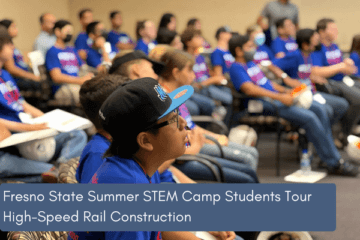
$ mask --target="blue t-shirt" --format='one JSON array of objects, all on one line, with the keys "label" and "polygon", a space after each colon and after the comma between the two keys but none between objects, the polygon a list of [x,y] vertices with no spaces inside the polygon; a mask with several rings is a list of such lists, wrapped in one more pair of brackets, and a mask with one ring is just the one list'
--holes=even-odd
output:
[{"label": "blue t-shirt", "polygon": [[93,41],[91,38],[89,38],[86,32],[80,32],[77,37],[74,44],[77,51],[80,50],[85,50],[87,51],[92,47]]},{"label": "blue t-shirt", "polygon": [[161,174],[160,175],[160,180],[163,184],[163,182],[171,183],[175,183],[175,181],[174,181],[172,172],[168,171],[170,170],[166,170]]},{"label": "blue t-shirt", "polygon": [[230,68],[232,64],[235,60],[234,58],[228,50],[225,51],[219,48],[216,48],[211,55],[211,61],[213,66],[221,66],[223,74],[226,73],[228,73]]},{"label": "blue t-shirt", "polygon": [[88,50],[87,58],[86,61],[87,65],[91,66],[92,67],[96,68],[102,63],[103,59],[102,54],[98,51],[100,50],[96,50],[92,48]]},{"label": "blue t-shirt", "polygon": [[113,30],[108,33],[107,42],[110,42],[112,50],[112,52],[119,52],[119,50],[117,47],[117,45],[119,42],[125,44],[132,44],[134,43],[130,36],[123,32],[117,32]]},{"label": "blue t-shirt", "polygon": [[[22,54],[16,47],[14,50],[13,57],[15,65],[19,68],[23,70],[28,71],[28,66],[25,62]],[[14,77],[14,79],[17,83],[18,79],[18,78]]]},{"label": "blue t-shirt", "polygon": [[262,46],[257,47],[256,53],[255,53],[253,61],[254,63],[258,64],[262,61],[264,60],[268,60],[272,61],[275,58],[273,53],[271,49],[267,46],[266,45],[262,45]]},{"label": "blue t-shirt", "polygon": [[360,58],[358,53],[354,51],[354,53],[353,51],[350,55],[350,59],[352,59],[354,61],[355,65],[358,69],[358,71],[355,75],[354,73],[355,76],[360,78]]},{"label": "blue t-shirt", "polygon": [[195,74],[195,81],[199,83],[203,82],[204,81],[210,77],[209,69],[204,57],[205,56],[199,55],[198,55],[195,60],[195,63],[193,67],[193,70]]},{"label": "blue t-shirt", "polygon": [[[82,61],[76,51],[75,48],[68,46],[64,49],[56,48],[58,47],[52,46],[48,51],[46,55],[46,57],[45,64],[48,71],[50,71],[55,68],[59,68],[61,69],[61,73],[72,76],[77,77],[81,66],[82,65]],[[52,87],[53,95],[60,88],[60,84],[57,84],[53,83]]]},{"label": "blue t-shirt", "polygon": [[291,78],[297,79],[309,86],[311,87],[313,92],[315,92],[315,85],[310,81],[311,70],[315,58],[315,54],[313,53],[312,53],[308,56],[303,55],[301,51],[299,49],[289,54],[288,54],[283,58],[274,60],[274,64],[276,65],[284,71],[288,73]]},{"label": "blue t-shirt", "polygon": [[139,50],[143,51],[147,56],[151,50],[157,45],[157,42],[154,40],[152,41],[148,44],[147,44],[142,40],[144,39],[139,39],[137,42],[137,44],[135,48],[135,50]]},{"label": "blue t-shirt", "polygon": [[99,167],[100,167],[104,160],[102,157],[110,145],[110,141],[97,132],[87,144],[83,150],[80,158],[79,165],[76,172],[76,178],[79,183],[88,183]]},{"label": "blue t-shirt", "polygon": [[[146,184],[153,183],[157,184],[160,183],[160,177],[157,170],[151,178],[147,175],[139,164],[135,160],[131,159],[124,159],[117,156],[106,158],[102,164],[93,176],[89,183],[96,184],[110,183],[123,184]],[[137,232],[70,232],[68,239],[78,240],[87,239],[87,240],[92,239],[96,240],[101,239],[111,240],[124,239],[149,240],[162,240],[161,232],[149,231],[139,231]]]},{"label": "blue t-shirt", "polygon": [[18,88],[14,80],[11,76],[6,70],[2,69],[0,72],[0,93],[1,91],[0,100],[0,118],[5,119],[10,121],[21,122],[21,121],[18,115],[19,113],[24,111],[23,105],[24,101],[23,97],[21,96]]},{"label": "blue t-shirt", "polygon": [[290,37],[287,39],[286,40],[279,37],[278,37],[274,39],[272,43],[272,50],[275,55],[280,52],[284,52],[286,54],[290,52],[292,52],[298,49],[298,46],[294,38]]},{"label": "blue t-shirt", "polygon": [[231,66],[230,71],[230,77],[233,83],[233,84],[237,91],[240,91],[242,85],[247,82],[251,82],[256,85],[271,91],[276,92],[276,91],[273,87],[272,82],[268,79],[266,77],[259,67],[253,62],[251,61],[245,64],[244,64],[237,62],[236,62]]},{"label": "blue t-shirt", "polygon": [[[342,54],[340,50],[336,44],[332,43],[329,47],[326,46],[322,44],[321,50],[314,52],[315,57],[313,63],[314,66],[321,66],[319,67],[325,66],[329,66],[337,64],[342,62],[343,61]],[[339,81],[343,80],[344,74],[340,73],[339,73],[329,78]]]}]

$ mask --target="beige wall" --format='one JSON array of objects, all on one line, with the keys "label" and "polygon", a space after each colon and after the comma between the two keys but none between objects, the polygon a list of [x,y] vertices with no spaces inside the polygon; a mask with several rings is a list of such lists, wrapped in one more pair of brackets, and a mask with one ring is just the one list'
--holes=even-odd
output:
[{"label": "beige wall", "polygon": [[[109,28],[108,13],[114,9],[122,10],[124,22],[122,29],[134,37],[135,35],[135,24],[136,20],[147,19],[153,20],[157,25],[163,12],[172,11],[177,17],[178,31],[182,31],[188,19],[195,16],[201,19],[202,23],[204,36],[213,44],[215,44],[214,33],[219,26],[227,24],[235,30],[244,32],[247,26],[255,22],[263,7],[270,0],[180,0],[157,0],[153,1],[137,0],[90,0],[86,1],[82,0],[69,0],[70,15],[76,30],[80,29],[76,14],[80,8],[87,6],[93,9],[95,18],[105,22]],[[354,34],[360,33],[359,19],[360,13],[360,0],[292,0],[293,3],[297,4],[300,10],[300,27],[310,27],[315,28],[316,22],[323,17],[333,17],[339,26],[339,36],[338,43],[342,49],[347,50],[350,46]]]},{"label": "beige wall", "polygon": [[[123,30],[134,37],[135,35],[135,23],[137,20],[148,19],[153,20],[157,25],[163,12],[172,11],[177,17],[178,31],[182,32],[188,19],[195,16],[202,20],[203,26],[203,35],[213,44],[215,44],[214,33],[219,26],[227,24],[237,31],[244,32],[245,28],[254,22],[263,7],[268,0],[234,0],[230,1],[212,0],[156,0],[152,1],[140,0],[22,0],[12,0],[10,1],[0,0],[0,16],[14,19],[18,26],[19,30],[19,36],[15,39],[15,43],[20,50],[25,51],[31,51],[33,42],[40,30],[38,20],[39,15],[44,12],[53,12],[57,18],[62,18],[69,19],[73,22],[76,32],[80,30],[77,14],[80,9],[85,7],[89,7],[93,9],[95,18],[104,22],[108,28],[110,27],[108,15],[111,10],[120,9],[123,13]],[[318,19],[322,17],[329,16],[335,19],[339,28],[339,36],[338,43],[345,51],[350,47],[352,36],[360,31],[358,23],[360,12],[360,1],[356,0],[350,0],[346,1],[340,0],[292,0],[292,2],[298,5],[300,10],[300,27],[314,27]]]},{"label": "beige wall", "polygon": [[0,0],[0,14],[1,18],[8,18],[14,20],[18,27],[18,37],[13,40],[15,44],[24,54],[32,50],[33,43],[40,30],[39,18],[41,14],[45,12],[49,12],[53,13],[57,17],[64,16],[65,18],[69,18],[69,0],[5,0]]}]

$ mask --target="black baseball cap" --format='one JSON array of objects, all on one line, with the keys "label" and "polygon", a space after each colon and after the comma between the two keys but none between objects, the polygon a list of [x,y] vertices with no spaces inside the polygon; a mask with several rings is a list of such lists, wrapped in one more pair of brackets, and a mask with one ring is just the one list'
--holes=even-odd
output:
[{"label": "black baseball cap", "polygon": [[140,50],[136,50],[132,52],[120,57],[115,58],[112,65],[109,70],[109,74],[112,74],[118,68],[123,64],[130,61],[138,59],[144,59],[152,63],[154,71],[159,76],[164,68],[164,64],[160,62],[155,61],[149,58],[145,53]]},{"label": "black baseball cap", "polygon": [[194,91],[193,87],[186,85],[179,88],[168,94],[167,94],[156,80],[152,78],[142,78],[134,81],[127,82],[117,88],[104,102],[99,111],[102,127],[106,131],[115,139],[118,137],[133,136],[145,130],[157,121],[172,112],[187,100],[192,95]]},{"label": "black baseball cap", "polygon": [[216,40],[217,38],[218,40],[220,33],[224,32],[228,32],[230,33],[232,32],[230,27],[228,26],[224,26],[220,27],[216,32],[216,36],[215,34]]}]

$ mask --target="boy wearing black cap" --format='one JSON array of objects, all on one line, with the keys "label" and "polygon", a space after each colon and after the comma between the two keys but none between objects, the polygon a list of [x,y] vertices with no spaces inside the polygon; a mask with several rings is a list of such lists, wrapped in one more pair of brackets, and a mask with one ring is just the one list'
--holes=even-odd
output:
[{"label": "boy wearing black cap", "polygon": [[211,55],[211,62],[213,66],[214,75],[221,76],[226,73],[228,73],[232,63],[234,62],[234,58],[229,51],[228,47],[228,43],[232,35],[231,30],[228,26],[223,26],[225,27],[220,27],[216,32],[215,36],[217,40],[217,47],[213,52]]},{"label": "boy wearing black cap", "polygon": [[[190,97],[194,90],[191,86],[184,86],[174,91],[168,95],[163,90],[157,81],[151,78],[144,78],[134,81],[130,81],[117,88],[107,99],[103,104],[99,111],[100,120],[104,130],[108,132],[112,137],[111,145],[105,154],[106,158],[104,162],[96,172],[92,178],[91,183],[95,184],[100,183],[130,183],[137,184],[160,183],[160,178],[157,170],[165,161],[179,157],[185,152],[187,139],[186,122],[178,113],[178,107],[182,104]],[[143,232],[120,232],[86,233],[70,232],[69,239],[83,239],[94,237],[94,235],[102,234],[102,239],[152,239],[150,240],[162,239],[160,232],[141,231]],[[184,233],[164,232],[164,239],[170,239],[178,234],[182,235],[182,239],[199,239],[190,233]],[[129,136],[124,139],[124,135]],[[127,126],[135,126],[130,128]]]}]

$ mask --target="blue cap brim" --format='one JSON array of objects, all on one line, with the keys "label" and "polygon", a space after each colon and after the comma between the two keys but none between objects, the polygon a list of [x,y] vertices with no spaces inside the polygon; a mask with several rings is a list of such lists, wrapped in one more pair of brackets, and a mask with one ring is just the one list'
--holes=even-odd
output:
[{"label": "blue cap brim", "polygon": [[170,106],[166,112],[157,119],[160,119],[167,115],[173,111],[181,105],[188,99],[189,99],[194,92],[194,88],[193,87],[189,85],[185,85],[185,86],[180,87],[167,95],[172,99],[172,102]]}]

